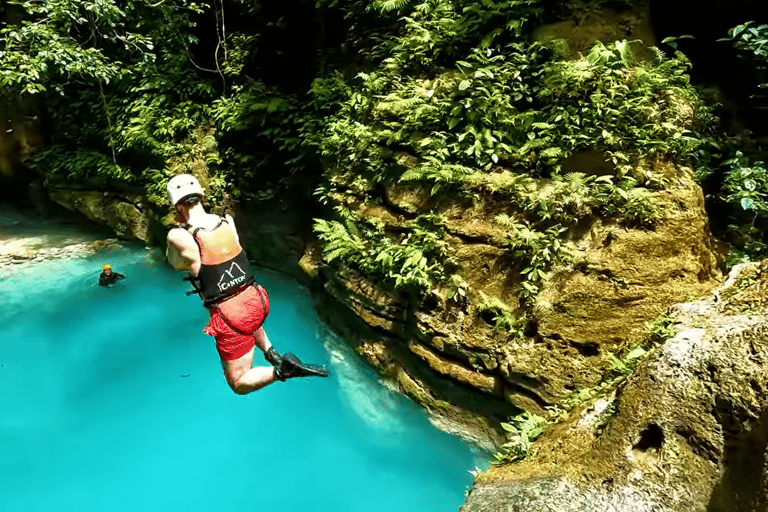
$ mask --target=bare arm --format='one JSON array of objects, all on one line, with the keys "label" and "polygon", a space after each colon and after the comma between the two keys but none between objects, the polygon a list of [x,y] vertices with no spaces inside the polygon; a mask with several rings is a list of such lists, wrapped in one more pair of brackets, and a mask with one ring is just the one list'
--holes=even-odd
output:
[{"label": "bare arm", "polygon": [[191,271],[193,275],[197,275],[200,267],[200,257],[198,248],[191,234],[184,229],[174,228],[168,232],[166,255],[167,259],[174,269],[180,271],[187,270]]},{"label": "bare arm", "polygon": [[231,226],[234,233],[234,236],[238,243],[240,243],[239,236],[232,216],[226,213],[225,217],[227,221],[230,225]]}]

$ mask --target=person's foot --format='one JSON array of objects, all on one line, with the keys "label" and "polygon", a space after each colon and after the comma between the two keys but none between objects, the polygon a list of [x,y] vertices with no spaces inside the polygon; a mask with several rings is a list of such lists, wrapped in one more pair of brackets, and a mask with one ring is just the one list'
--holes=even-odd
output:
[{"label": "person's foot", "polygon": [[284,381],[289,378],[317,376],[320,377],[329,377],[329,370],[324,366],[307,364],[302,362],[295,354],[287,353],[281,359],[280,364],[275,366],[274,371],[275,375],[279,380]]}]

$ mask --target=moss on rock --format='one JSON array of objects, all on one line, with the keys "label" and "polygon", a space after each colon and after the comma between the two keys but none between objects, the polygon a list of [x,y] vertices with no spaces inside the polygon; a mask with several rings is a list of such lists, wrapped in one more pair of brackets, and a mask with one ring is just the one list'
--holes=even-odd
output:
[{"label": "moss on rock", "polygon": [[70,190],[53,188],[49,192],[52,200],[68,209],[81,212],[94,222],[108,226],[120,237],[149,244],[155,241],[152,217],[145,205],[143,196],[132,194],[119,195],[91,190]]},{"label": "moss on rock", "polygon": [[[588,420],[591,402],[575,408],[565,422],[551,426],[533,446],[528,460],[493,468],[478,476],[462,512],[480,512],[490,510],[548,510],[589,512],[650,510],[684,512],[743,511],[764,510],[768,504],[765,454],[768,438],[768,375],[763,369],[768,360],[768,323],[765,316],[768,303],[768,261],[739,269],[734,278],[709,299],[677,305],[673,316],[678,320],[677,333],[641,364],[617,392],[611,406],[612,416],[609,421]],[[746,276],[748,282],[726,300],[721,292],[739,282],[738,275]],[[748,315],[739,310],[743,302],[755,309]]]},{"label": "moss on rock", "polygon": [[[514,257],[509,248],[509,232],[493,220],[501,213],[515,214],[516,205],[506,201],[504,196],[485,195],[475,200],[444,197],[430,207],[443,218],[456,272],[466,285],[466,299],[449,298],[449,284],[438,285],[416,305],[385,282],[343,265],[317,265],[317,255],[306,255],[305,260],[314,259],[313,270],[330,294],[365,324],[408,351],[398,349],[384,365],[377,357],[368,360],[384,373],[397,357],[415,358],[417,364],[402,367],[419,374],[423,382],[436,384],[427,394],[412,394],[419,401],[427,395],[443,401],[446,385],[457,385],[486,397],[486,415],[501,419],[512,410],[525,410],[540,414],[551,406],[561,404],[574,390],[598,386],[610,369],[611,361],[633,344],[645,341],[644,324],[684,297],[701,297],[719,284],[718,256],[710,234],[701,191],[689,170],[663,161],[648,162],[648,171],[669,183],[665,188],[649,192],[658,206],[658,217],[653,228],[634,227],[593,217],[587,218],[563,241],[567,255],[543,280],[530,308],[521,298],[522,283],[521,266],[527,262]],[[418,202],[409,202],[407,209],[399,199],[375,206],[337,192],[335,200],[345,204],[362,219],[372,218],[394,232],[404,229],[409,216],[419,215]],[[489,301],[503,305],[513,320],[500,322],[486,305]],[[413,187],[400,195],[398,185],[389,185],[389,198],[412,197]]]}]

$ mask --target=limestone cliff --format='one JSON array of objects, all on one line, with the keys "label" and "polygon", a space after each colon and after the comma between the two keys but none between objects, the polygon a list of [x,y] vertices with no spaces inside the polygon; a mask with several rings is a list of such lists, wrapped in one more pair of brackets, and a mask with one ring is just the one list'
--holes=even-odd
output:
[{"label": "limestone cliff", "polygon": [[158,242],[152,231],[152,226],[155,221],[153,215],[149,212],[146,200],[142,195],[110,192],[98,190],[76,190],[60,188],[49,188],[50,198],[57,203],[71,210],[80,212],[96,223],[106,225],[114,229],[115,233],[122,238],[148,243]]},{"label": "limestone cliff", "polygon": [[768,261],[736,267],[725,284],[708,299],[676,305],[677,334],[656,350],[612,396],[577,407],[566,421],[551,427],[533,446],[529,459],[517,463],[493,468],[477,477],[462,512],[504,511],[629,511],[712,512],[765,510],[768,505],[765,452],[768,441],[768,374],[764,371],[768,356],[766,309],[768,305]]},{"label": "limestone cliff", "polygon": [[[11,96],[0,97],[0,182],[14,180],[29,181],[36,177],[24,164],[36,150],[40,149],[44,143],[44,128],[41,120],[42,110],[37,99],[30,95],[22,97]],[[19,7],[14,5],[6,6],[2,5],[0,9],[0,24],[21,22],[24,11]]]},{"label": "limestone cliff", "polygon": [[[547,407],[557,404],[574,390],[596,386],[607,372],[609,357],[642,340],[643,325],[668,306],[687,297],[701,297],[720,283],[715,246],[708,229],[702,194],[689,169],[657,161],[653,172],[667,176],[668,188],[654,192],[661,214],[653,229],[634,228],[592,217],[572,233],[565,243],[571,256],[552,270],[541,289],[522,329],[514,332],[495,327],[482,303],[489,296],[516,307],[521,291],[520,264],[510,255],[507,232],[492,221],[498,213],[514,211],[516,206],[489,194],[470,201],[435,200],[420,188],[396,183],[387,188],[385,202],[360,201],[352,192],[337,199],[363,217],[375,218],[394,230],[421,212],[432,210],[446,217],[446,238],[456,256],[458,272],[466,280],[468,293],[466,301],[449,300],[447,287],[438,288],[417,307],[383,284],[346,266],[336,267],[325,265],[318,247],[310,247],[301,263],[336,301],[353,313],[356,327],[347,332],[360,354],[373,365],[399,382],[402,390],[426,406],[437,417],[454,426],[465,422],[472,438],[484,437],[486,442],[499,442],[498,424],[520,410],[542,413]],[[329,321],[337,326],[350,321],[328,314]]]}]

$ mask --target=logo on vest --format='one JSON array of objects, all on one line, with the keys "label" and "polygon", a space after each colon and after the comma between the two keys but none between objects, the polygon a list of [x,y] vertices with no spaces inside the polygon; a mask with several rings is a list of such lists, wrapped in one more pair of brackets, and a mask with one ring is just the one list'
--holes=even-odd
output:
[{"label": "logo on vest", "polygon": [[218,283],[219,290],[224,291],[243,283],[246,278],[245,272],[242,269],[237,263],[233,262],[228,270],[223,273]]}]

